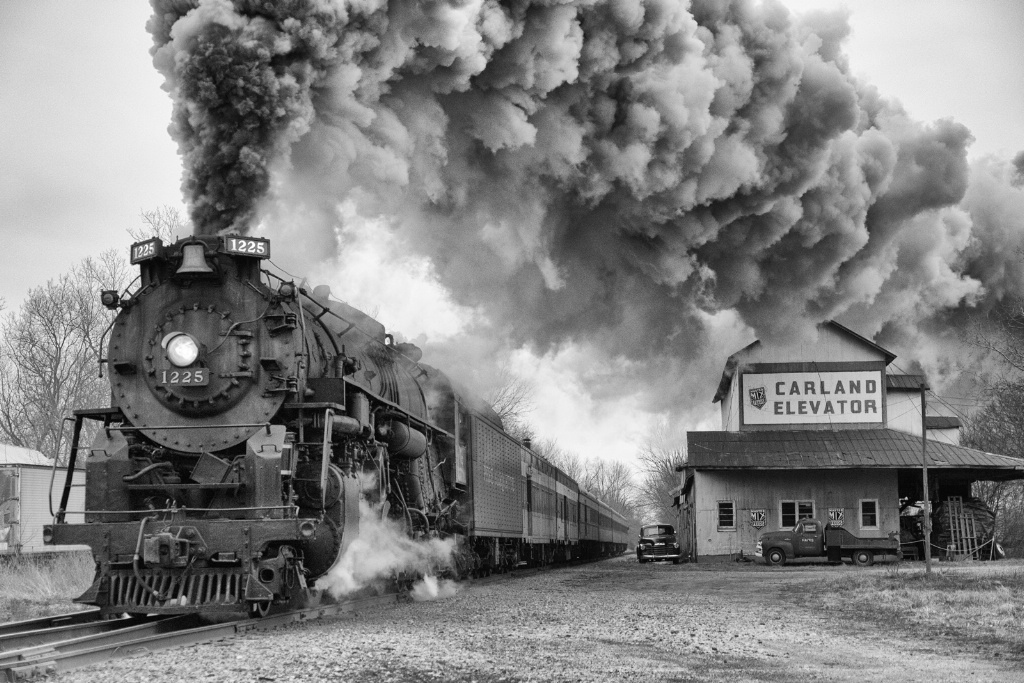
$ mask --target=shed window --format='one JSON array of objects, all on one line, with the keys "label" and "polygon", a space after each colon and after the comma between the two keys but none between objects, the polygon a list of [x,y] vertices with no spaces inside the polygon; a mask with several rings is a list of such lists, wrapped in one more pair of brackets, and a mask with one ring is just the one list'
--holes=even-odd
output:
[{"label": "shed window", "polygon": [[726,530],[733,531],[736,529],[735,518],[735,502],[731,501],[718,501],[718,531]]},{"label": "shed window", "polygon": [[860,500],[860,525],[862,529],[878,529],[878,501],[873,499],[871,500]]},{"label": "shed window", "polygon": [[801,519],[814,517],[814,505],[813,501],[781,501],[781,528],[790,528],[795,527],[797,522]]}]

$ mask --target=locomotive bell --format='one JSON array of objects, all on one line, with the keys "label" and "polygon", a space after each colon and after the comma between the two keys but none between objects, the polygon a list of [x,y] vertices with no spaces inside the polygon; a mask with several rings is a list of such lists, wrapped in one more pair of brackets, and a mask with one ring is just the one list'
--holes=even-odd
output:
[{"label": "locomotive bell", "polygon": [[176,275],[201,274],[210,274],[214,272],[209,266],[205,257],[205,245],[201,243],[190,243],[183,245],[182,250],[183,257],[182,264],[176,272]]}]

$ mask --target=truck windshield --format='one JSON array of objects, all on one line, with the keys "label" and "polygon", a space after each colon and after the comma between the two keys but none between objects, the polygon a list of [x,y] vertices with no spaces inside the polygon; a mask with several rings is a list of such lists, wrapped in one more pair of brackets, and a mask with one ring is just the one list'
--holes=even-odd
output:
[{"label": "truck windshield", "polygon": [[641,536],[669,535],[674,534],[674,528],[670,525],[656,525],[652,526],[646,526],[641,529]]}]

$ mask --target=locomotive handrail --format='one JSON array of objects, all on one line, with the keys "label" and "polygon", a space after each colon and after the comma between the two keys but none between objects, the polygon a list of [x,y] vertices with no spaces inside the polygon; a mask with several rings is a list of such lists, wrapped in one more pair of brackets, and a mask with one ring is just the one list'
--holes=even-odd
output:
[{"label": "locomotive handrail", "polygon": [[156,510],[149,508],[141,510],[85,510],[82,514],[89,515],[118,515],[151,514],[155,512],[164,513],[205,512],[247,512],[263,510],[289,510],[297,512],[299,508],[294,505],[282,505],[280,506],[269,506],[226,508],[216,508],[184,507],[157,509]]},{"label": "locomotive handrail", "polygon": [[326,408],[324,418],[323,439],[321,457],[320,488],[321,494],[321,515],[325,512],[326,508],[327,490],[327,479],[329,472],[332,436],[335,411],[330,408]]},{"label": "locomotive handrail", "polygon": [[[55,480],[58,458],[55,452],[51,469],[48,500],[50,517],[55,518],[55,514],[53,508],[53,487]],[[66,422],[75,420],[69,416],[62,419],[58,439],[59,444],[63,437],[63,430]],[[62,506],[57,509],[61,510],[66,503],[65,501]],[[62,499],[64,497],[62,491]]]},{"label": "locomotive handrail", "polygon": [[[450,438],[454,438],[453,434],[409,412],[408,409],[400,405],[373,393],[373,398],[374,402],[382,403],[394,409],[407,416],[408,420],[422,426],[427,430]],[[351,385],[363,391],[374,393],[370,389],[350,380],[347,378],[341,378],[346,385]],[[283,408],[293,410],[301,410],[309,404],[299,403],[285,403]]]},{"label": "locomotive handrail", "polygon": [[230,428],[234,429],[241,428],[262,427],[266,429],[269,435],[271,431],[271,423],[267,422],[260,423],[218,424],[207,425],[197,424],[184,425],[148,426],[143,427],[131,426],[107,426],[103,428],[108,431],[132,431],[155,430],[198,429]]}]

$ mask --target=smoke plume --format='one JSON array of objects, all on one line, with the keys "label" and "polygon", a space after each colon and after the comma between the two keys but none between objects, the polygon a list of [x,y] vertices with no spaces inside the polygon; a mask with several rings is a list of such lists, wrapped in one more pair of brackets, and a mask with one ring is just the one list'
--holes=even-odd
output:
[{"label": "smoke plume", "polygon": [[444,1],[216,0],[153,0],[154,59],[176,104],[172,130],[185,161],[184,188],[201,231],[242,230],[260,225],[294,259],[343,258],[345,247],[375,241],[400,245],[394,265],[413,253],[430,264],[429,277],[473,317],[462,330],[508,348],[532,348],[539,357],[575,345],[588,351],[586,382],[593,395],[636,394],[649,411],[707,401],[727,353],[745,345],[736,330],[779,342],[806,339],[820,321],[837,317],[864,334],[920,351],[954,312],[1021,290],[1021,268],[1011,254],[1021,245],[1021,162],[967,164],[971,132],[951,119],[925,124],[910,119],[900,105],[852,76],[841,46],[850,29],[845,13],[814,12],[797,17],[773,0]]},{"label": "smoke plume", "polygon": [[414,599],[427,600],[454,594],[449,581],[439,585],[435,575],[441,569],[450,568],[455,539],[436,539],[414,540],[408,537],[399,525],[386,518],[381,519],[379,510],[374,509],[364,501],[360,501],[360,518],[359,535],[348,547],[326,576],[318,580],[318,585],[326,589],[335,597],[340,597],[390,579],[401,573],[423,576],[413,586]]}]

